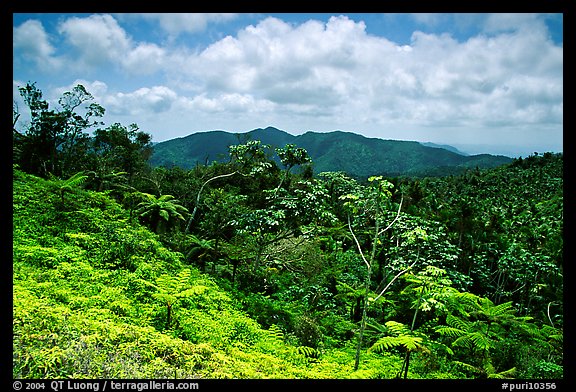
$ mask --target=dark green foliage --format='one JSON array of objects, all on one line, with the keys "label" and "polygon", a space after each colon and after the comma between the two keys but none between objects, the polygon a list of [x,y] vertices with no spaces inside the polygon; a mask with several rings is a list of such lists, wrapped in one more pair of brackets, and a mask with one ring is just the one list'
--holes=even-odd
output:
[{"label": "dark green foliage", "polygon": [[306,151],[312,159],[315,172],[334,171],[344,171],[355,177],[364,178],[377,174],[389,176],[422,176],[459,174],[469,168],[488,168],[512,162],[511,158],[485,154],[465,156],[446,149],[429,147],[416,142],[376,139],[339,131],[324,133],[308,132],[302,135],[294,136],[272,127],[258,129],[242,134],[234,134],[221,131],[202,132],[156,144],[150,161],[152,165],[170,167],[176,166],[189,169],[199,164],[208,164],[215,161],[228,162],[227,148],[238,143],[237,137],[243,136],[250,141],[259,141],[274,148],[283,148],[287,145],[296,146]]}]

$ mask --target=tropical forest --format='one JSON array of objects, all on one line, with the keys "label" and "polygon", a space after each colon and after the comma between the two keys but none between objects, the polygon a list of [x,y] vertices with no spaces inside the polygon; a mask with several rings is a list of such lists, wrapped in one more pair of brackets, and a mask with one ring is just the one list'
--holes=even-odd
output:
[{"label": "tropical forest", "polygon": [[[13,106],[12,213],[12,376],[18,379],[563,379],[563,154],[543,151],[490,168],[468,167],[461,171],[422,176],[373,174],[360,178],[343,171],[318,171],[306,149],[291,143],[275,147],[253,138],[229,145],[226,158],[189,167],[151,165],[154,144],[150,135],[134,124],[103,125],[104,109],[81,84],[62,94],[57,104],[49,104],[34,82],[18,88],[26,107]],[[26,116],[25,126],[17,129],[16,122]]]}]

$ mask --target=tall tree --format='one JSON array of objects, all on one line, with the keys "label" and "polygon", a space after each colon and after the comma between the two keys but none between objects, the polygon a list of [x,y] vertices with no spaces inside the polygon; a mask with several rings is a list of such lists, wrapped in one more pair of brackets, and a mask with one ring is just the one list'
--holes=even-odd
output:
[{"label": "tall tree", "polygon": [[101,124],[96,118],[104,116],[104,109],[96,103],[89,103],[95,99],[80,83],[69,92],[64,93],[59,100],[60,109],[54,110],[49,110],[49,104],[43,97],[42,91],[36,87],[35,83],[28,82],[25,87],[19,87],[20,94],[30,111],[30,123],[24,131],[20,132],[14,129],[13,141],[18,154],[19,164],[27,172],[45,177],[51,174],[58,176],[68,176],[80,170],[86,169],[87,155],[89,151],[88,141],[89,137],[85,132],[91,128]]},{"label": "tall tree", "polygon": [[[400,202],[396,216],[391,222],[384,222],[386,215],[386,204],[389,204],[392,194],[389,189],[394,185],[380,176],[373,176],[368,179],[369,185],[362,195],[354,194],[348,194],[340,197],[344,202],[344,207],[348,209],[347,219],[348,227],[360,257],[366,268],[364,287],[363,307],[357,345],[354,369],[357,370],[359,366],[360,354],[363,342],[363,336],[366,325],[366,317],[369,304],[368,297],[371,285],[373,268],[375,264],[378,249],[381,242],[379,238],[390,229],[400,216],[402,201]],[[353,225],[353,217],[359,221],[363,221],[364,225],[360,224],[360,229],[365,230],[368,237],[361,242]],[[381,292],[377,298],[381,296],[400,275],[409,270],[405,269],[395,276],[391,281]],[[364,242],[368,246],[362,246]]]},{"label": "tall tree", "polygon": [[124,172],[128,173],[129,184],[133,186],[139,180],[138,175],[143,179],[143,174],[149,170],[148,160],[152,153],[151,135],[140,130],[136,124],[132,124],[127,127],[119,123],[115,123],[104,129],[97,129],[94,133],[94,149],[98,157],[98,171],[105,173],[116,171]]}]

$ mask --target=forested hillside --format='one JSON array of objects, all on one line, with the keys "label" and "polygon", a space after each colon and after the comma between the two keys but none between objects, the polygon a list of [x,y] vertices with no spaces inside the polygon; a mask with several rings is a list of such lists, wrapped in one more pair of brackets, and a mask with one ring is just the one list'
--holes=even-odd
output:
[{"label": "forested hillside", "polygon": [[[65,95],[60,108],[51,111],[34,84],[21,89],[33,114],[29,129],[14,132],[13,213],[13,377],[18,378],[351,378],[485,379],[490,378],[555,379],[563,378],[563,154],[542,153],[491,169],[470,169],[460,175],[424,178],[390,177],[375,173],[363,182],[343,172],[315,172],[308,151],[291,143],[275,149],[258,140],[229,146],[227,162],[198,165],[192,169],[153,167],[149,164],[151,137],[133,125],[98,128],[99,107],[81,85]],[[92,107],[79,116],[77,107]]]},{"label": "forested hillside", "polygon": [[313,166],[316,173],[327,171],[343,171],[352,177],[365,179],[377,173],[388,176],[418,176],[460,174],[469,168],[489,168],[512,162],[510,157],[483,154],[468,156],[436,145],[430,146],[414,141],[386,140],[375,138],[368,138],[355,133],[338,131],[323,133],[309,131],[301,135],[294,136],[273,127],[255,129],[245,133],[232,133],[221,131],[198,132],[187,136],[162,142],[155,144],[150,159],[151,166],[178,167],[190,169],[199,164],[222,163],[228,160],[228,149],[230,145],[243,144],[251,140],[258,140],[274,149],[283,147],[287,144],[293,144],[305,149],[313,161]]}]

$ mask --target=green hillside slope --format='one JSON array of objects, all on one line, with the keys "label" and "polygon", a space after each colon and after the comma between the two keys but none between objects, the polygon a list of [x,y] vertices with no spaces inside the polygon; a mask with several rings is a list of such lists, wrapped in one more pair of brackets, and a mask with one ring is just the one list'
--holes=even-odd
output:
[{"label": "green hillside slope", "polygon": [[366,353],[363,360],[367,365],[364,370],[352,371],[354,347],[325,352],[321,359],[309,358],[309,350],[292,345],[278,328],[263,329],[237,307],[231,298],[209,277],[182,263],[182,254],[165,249],[151,231],[131,220],[129,213],[104,194],[66,186],[63,181],[48,181],[15,170],[13,181],[13,235],[13,378],[358,378],[391,377],[401,362],[398,356]]},{"label": "green hillside slope", "polygon": [[338,131],[325,133],[311,132],[295,136],[272,127],[258,129],[242,134],[234,134],[221,131],[202,132],[156,144],[150,161],[153,166],[177,166],[188,169],[200,164],[204,164],[214,161],[226,161],[229,145],[244,143],[248,140],[258,140],[273,147],[282,147],[290,143],[306,149],[314,163],[315,173],[326,171],[342,171],[356,177],[365,177],[376,174],[391,176],[418,176],[459,173],[468,168],[490,168],[511,162],[511,158],[486,154],[467,156],[442,148],[426,146],[418,142],[411,141],[386,140],[375,138],[368,138],[354,133]]}]

